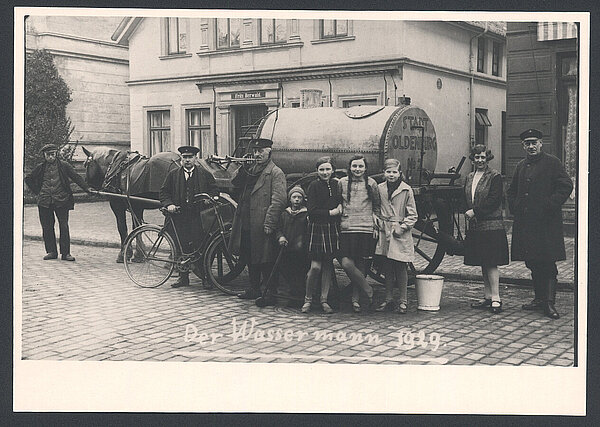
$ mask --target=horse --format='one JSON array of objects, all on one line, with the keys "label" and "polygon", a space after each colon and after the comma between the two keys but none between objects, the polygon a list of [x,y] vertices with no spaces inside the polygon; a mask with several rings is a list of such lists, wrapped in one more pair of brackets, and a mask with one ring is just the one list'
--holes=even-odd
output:
[{"label": "horse", "polygon": [[[89,186],[97,190],[123,195],[135,196],[147,199],[158,200],[160,188],[170,170],[179,167],[179,155],[172,152],[162,152],[148,158],[136,152],[99,147],[90,151],[83,147],[81,148],[87,157],[84,166],[86,170],[86,181]],[[121,248],[116,260],[117,264],[124,261],[123,246],[128,235],[126,216],[126,211],[130,210],[134,228],[143,223],[143,214],[145,209],[156,209],[156,203],[147,203],[119,197],[109,197],[110,207],[115,216],[121,243]],[[130,258],[133,254],[127,254]]]}]

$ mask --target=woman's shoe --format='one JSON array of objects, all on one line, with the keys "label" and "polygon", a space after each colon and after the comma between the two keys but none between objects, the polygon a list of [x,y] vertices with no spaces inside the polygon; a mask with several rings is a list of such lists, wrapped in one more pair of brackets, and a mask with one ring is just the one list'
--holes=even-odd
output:
[{"label": "woman's shoe", "polygon": [[490,308],[492,313],[495,314],[502,312],[502,301],[492,301],[491,304]]},{"label": "woman's shoe", "polygon": [[406,314],[407,312],[407,307],[406,303],[402,302],[397,305],[395,312],[399,314]]},{"label": "woman's shoe", "polygon": [[360,313],[361,311],[361,307],[359,303],[357,302],[352,302],[352,307],[354,312],[356,313]]},{"label": "woman's shoe", "polygon": [[472,308],[481,309],[485,309],[492,306],[492,300],[490,299],[485,299],[480,301],[472,303],[471,306]]},{"label": "woman's shoe", "polygon": [[375,310],[376,312],[391,311],[393,310],[394,306],[393,302],[391,301],[383,301]]},{"label": "woman's shoe", "polygon": [[329,314],[333,313],[333,309],[331,308],[327,302],[322,302],[321,304],[323,311],[325,314]]},{"label": "woman's shoe", "polygon": [[311,302],[305,302],[302,307],[301,310],[302,313],[308,313],[310,311],[311,307]]}]

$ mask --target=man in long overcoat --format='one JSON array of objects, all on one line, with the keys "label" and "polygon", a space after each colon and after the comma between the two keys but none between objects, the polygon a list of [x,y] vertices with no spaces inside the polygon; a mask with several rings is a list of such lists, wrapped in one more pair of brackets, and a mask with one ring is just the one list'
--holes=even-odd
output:
[{"label": "man in long overcoat", "polygon": [[567,200],[573,189],[573,184],[559,159],[542,151],[542,132],[535,129],[528,129],[520,135],[527,157],[519,162],[507,193],[510,210],[514,216],[514,221],[512,233],[511,259],[524,261],[531,273],[535,297],[530,303],[523,305],[523,309],[528,310],[542,309],[547,316],[555,320],[560,317],[554,306],[557,280],[556,261],[566,259],[563,233],[561,205]]},{"label": "man in long overcoat", "polygon": [[260,286],[262,276],[263,280],[267,280],[271,273],[278,249],[278,245],[274,238],[274,234],[282,211],[286,206],[286,179],[282,170],[274,164],[271,158],[272,140],[260,138],[251,141],[249,146],[256,161],[251,168],[241,167],[233,179],[232,183],[240,195],[238,207],[233,220],[230,246],[233,252],[239,254],[248,263],[250,286],[245,292],[238,295],[241,299],[256,299],[261,295]]},{"label": "man in long overcoat", "polygon": [[[199,149],[193,146],[183,146],[178,148],[181,158],[181,167],[170,171],[167,175],[160,191],[159,198],[161,203],[173,216],[173,221],[184,252],[194,252],[200,241],[203,233],[200,214],[202,203],[194,203],[194,195],[205,192],[211,196],[218,196],[219,192],[213,175],[201,167],[195,166],[194,161]],[[170,286],[175,288],[189,285],[189,271],[180,271],[178,281]],[[179,213],[176,212],[179,207]]]},{"label": "man in long overcoat", "polygon": [[45,247],[47,253],[43,259],[50,260],[58,257],[54,227],[55,221],[55,215],[58,220],[60,233],[59,240],[61,259],[67,261],[76,261],[70,252],[69,211],[74,209],[74,200],[71,188],[71,180],[85,191],[91,193],[90,189],[84,179],[77,174],[72,166],[65,161],[58,159],[56,146],[52,144],[45,144],[40,151],[44,157],[44,162],[36,166],[30,174],[25,177],[25,182],[37,197],[39,215]]}]

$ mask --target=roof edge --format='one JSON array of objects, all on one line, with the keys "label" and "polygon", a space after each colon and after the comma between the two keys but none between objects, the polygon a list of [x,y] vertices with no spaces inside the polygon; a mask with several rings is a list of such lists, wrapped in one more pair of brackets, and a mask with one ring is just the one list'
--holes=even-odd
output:
[{"label": "roof edge", "polygon": [[114,41],[120,45],[128,45],[130,37],[131,37],[141,22],[145,18],[139,17],[124,17],[112,35],[110,39]]}]

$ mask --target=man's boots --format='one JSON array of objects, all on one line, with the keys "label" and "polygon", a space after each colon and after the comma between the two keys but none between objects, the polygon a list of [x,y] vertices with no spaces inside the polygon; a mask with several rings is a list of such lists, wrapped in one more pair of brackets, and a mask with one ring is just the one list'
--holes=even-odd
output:
[{"label": "man's boots", "polygon": [[255,299],[262,295],[261,294],[259,289],[253,286],[252,286],[248,288],[243,292],[237,295],[240,299]]},{"label": "man's boots", "polygon": [[189,286],[189,272],[180,272],[179,277],[177,281],[171,285],[171,287],[176,288],[182,287]]},{"label": "man's boots", "polygon": [[547,299],[543,305],[544,314],[548,317],[552,319],[558,319],[560,316],[554,306],[555,302],[556,289],[557,283],[557,278],[552,278],[548,280],[548,292]]},{"label": "man's boots", "polygon": [[249,276],[249,287],[243,292],[236,295],[241,299],[250,299],[254,300],[261,296],[260,286],[261,272],[261,264],[248,264]]},{"label": "man's boots", "polygon": [[542,289],[543,283],[541,283],[540,278],[532,272],[532,281],[534,292],[535,297],[531,302],[522,305],[522,309],[526,310],[531,311],[542,309],[543,302],[544,298],[542,296],[543,292]]},{"label": "man's boots", "polygon": [[277,304],[277,300],[272,291],[270,290],[266,290],[262,296],[258,297],[255,301],[256,306],[261,307],[270,306],[274,306]]}]

